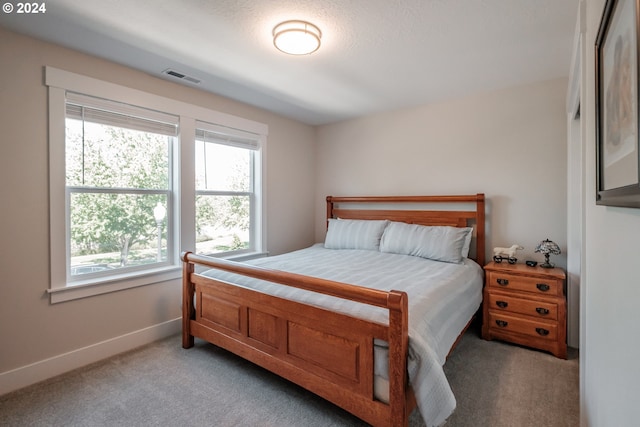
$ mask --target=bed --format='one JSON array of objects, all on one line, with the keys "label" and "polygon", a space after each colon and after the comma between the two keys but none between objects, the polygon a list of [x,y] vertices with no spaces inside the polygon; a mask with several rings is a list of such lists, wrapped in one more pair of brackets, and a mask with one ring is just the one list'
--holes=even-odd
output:
[{"label": "bed", "polygon": [[[193,347],[195,336],[226,349],[291,381],[332,402],[374,426],[406,426],[411,412],[417,405],[428,426],[442,424],[455,408],[455,401],[442,370],[446,358],[471,322],[481,303],[483,279],[481,266],[485,258],[485,199],[483,194],[446,196],[327,197],[327,234],[325,242],[291,253],[241,263],[183,252],[183,348]],[[420,246],[427,237],[432,243]],[[450,243],[434,245],[434,240]]]}]

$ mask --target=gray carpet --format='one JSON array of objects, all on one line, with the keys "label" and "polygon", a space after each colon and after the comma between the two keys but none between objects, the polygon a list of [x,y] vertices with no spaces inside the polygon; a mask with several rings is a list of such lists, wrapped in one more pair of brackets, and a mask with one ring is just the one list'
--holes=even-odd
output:
[{"label": "gray carpet", "polygon": [[[366,424],[320,398],[225,351],[197,339],[195,348],[182,350],[180,336],[175,336],[0,397],[0,426],[286,426],[362,426]],[[569,360],[560,360],[548,354],[498,342],[487,342],[480,339],[476,327],[466,333],[444,368],[458,402],[457,409],[447,422],[446,427],[469,426],[575,426],[579,425],[578,368],[577,351],[570,351]],[[410,419],[410,427],[424,427],[419,413],[415,410]]]}]

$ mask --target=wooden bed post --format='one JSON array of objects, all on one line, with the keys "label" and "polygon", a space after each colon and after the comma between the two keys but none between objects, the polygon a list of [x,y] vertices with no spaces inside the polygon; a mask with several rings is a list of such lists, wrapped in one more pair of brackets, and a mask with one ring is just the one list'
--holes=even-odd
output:
[{"label": "wooden bed post", "polygon": [[183,252],[181,256],[183,263],[183,269],[182,276],[183,280],[182,323],[182,344],[183,348],[187,349],[194,346],[194,337],[191,333],[190,328],[190,324],[191,320],[194,316],[194,285],[191,279],[191,275],[194,271],[194,264],[188,261],[188,256],[192,252]]},{"label": "wooden bed post", "polygon": [[333,197],[331,196],[327,196],[326,199],[326,206],[327,212],[326,221],[327,227],[328,229],[329,219],[333,217]]},{"label": "wooden bed post", "polygon": [[406,427],[408,424],[407,391],[408,384],[407,371],[408,341],[408,297],[406,293],[391,290],[388,298],[389,320],[389,403],[391,412],[390,417],[390,426]]},{"label": "wooden bed post", "polygon": [[485,257],[486,246],[485,241],[485,195],[482,193],[478,193],[476,200],[476,206],[477,222],[476,226],[477,232],[476,238],[479,243],[477,246],[476,260],[478,264],[483,268],[486,262]]}]

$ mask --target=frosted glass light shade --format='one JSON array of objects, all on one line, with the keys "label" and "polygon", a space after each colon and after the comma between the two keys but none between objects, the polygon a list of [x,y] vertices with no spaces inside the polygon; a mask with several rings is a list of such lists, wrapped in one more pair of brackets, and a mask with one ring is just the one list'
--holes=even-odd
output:
[{"label": "frosted glass light shade", "polygon": [[293,20],[280,23],[273,30],[274,44],[276,48],[285,53],[295,55],[303,55],[313,53],[320,47],[321,31],[317,26],[305,21]]}]

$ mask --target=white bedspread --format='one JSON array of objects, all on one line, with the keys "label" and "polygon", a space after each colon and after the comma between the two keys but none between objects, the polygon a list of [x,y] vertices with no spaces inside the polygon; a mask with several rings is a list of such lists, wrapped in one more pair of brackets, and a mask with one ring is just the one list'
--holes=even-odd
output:
[{"label": "white bedspread", "polygon": [[[408,364],[409,378],[415,393],[420,411],[427,426],[441,425],[455,409],[456,402],[442,368],[449,350],[464,327],[479,307],[482,299],[482,269],[474,261],[466,260],[461,265],[428,260],[423,258],[364,250],[343,250],[325,249],[321,243],[311,247],[282,255],[252,260],[250,264],[379,289],[404,291],[408,294],[409,308],[409,357]],[[388,321],[386,310],[280,285],[233,275],[236,283],[290,299],[330,308],[337,311],[384,323]],[[376,357],[376,375],[386,375],[385,359]],[[232,274],[219,271],[211,271],[204,274],[228,280]]]}]

